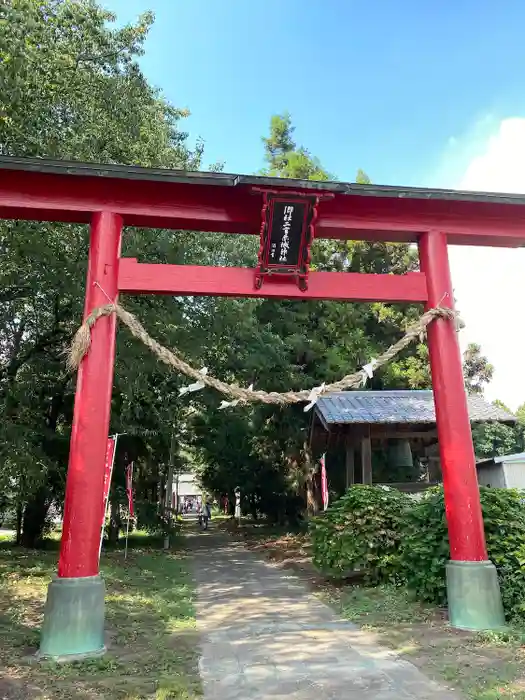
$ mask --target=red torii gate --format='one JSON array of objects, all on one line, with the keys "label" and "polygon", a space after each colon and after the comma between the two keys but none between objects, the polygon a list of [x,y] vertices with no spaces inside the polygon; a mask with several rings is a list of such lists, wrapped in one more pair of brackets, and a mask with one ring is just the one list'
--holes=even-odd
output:
[{"label": "red torii gate", "polygon": [[[91,231],[84,315],[118,297],[119,292],[184,295],[255,296],[282,298],[425,303],[426,307],[453,306],[453,293],[446,245],[525,246],[525,198],[521,196],[335,183],[298,181],[208,173],[192,173],[135,167],[59,162],[36,159],[0,157],[0,218],[90,224]],[[260,233],[263,188],[284,195],[329,195],[318,204],[316,237],[418,243],[421,272],[399,275],[310,272],[308,289],[302,292],[293,280],[268,282],[256,290],[253,269],[148,264],[120,257],[123,225],[255,235]],[[92,330],[91,349],[80,365],[77,384],[58,575],[49,587],[40,651],[43,656],[75,658],[104,652],[104,584],[99,575],[99,546],[105,452],[109,424],[115,348],[115,316],[100,318]],[[504,623],[496,569],[487,556],[460,352],[454,322],[440,317],[428,326],[428,340],[451,552],[447,573],[450,620],[454,626],[470,629],[496,628]]]}]

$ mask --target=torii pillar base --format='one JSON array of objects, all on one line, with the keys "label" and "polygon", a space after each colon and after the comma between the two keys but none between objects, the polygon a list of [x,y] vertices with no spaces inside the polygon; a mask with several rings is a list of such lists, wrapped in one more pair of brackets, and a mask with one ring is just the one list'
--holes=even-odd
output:
[{"label": "torii pillar base", "polygon": [[449,622],[455,628],[472,631],[498,630],[505,628],[505,621],[496,566],[490,561],[449,561],[446,570]]},{"label": "torii pillar base", "polygon": [[58,662],[77,661],[102,655],[106,652],[104,631],[105,585],[103,580],[99,575],[79,578],[55,578],[48,588],[38,659],[53,659]]}]

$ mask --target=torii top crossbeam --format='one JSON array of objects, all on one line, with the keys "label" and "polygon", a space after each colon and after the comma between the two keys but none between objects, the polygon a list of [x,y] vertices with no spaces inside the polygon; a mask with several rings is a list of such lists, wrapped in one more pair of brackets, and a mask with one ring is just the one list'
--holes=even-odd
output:
[{"label": "torii top crossbeam", "polygon": [[333,199],[323,203],[316,226],[316,237],[325,238],[417,242],[420,233],[437,228],[446,233],[449,244],[517,247],[525,245],[525,195],[369,185],[334,182],[316,182],[266,177],[182,171],[115,165],[108,165],[0,156],[0,214],[5,218],[90,223],[92,213],[108,209],[123,216],[124,225],[232,233],[260,234],[260,200],[252,194],[254,188],[272,188],[283,192],[316,190],[333,194]]},{"label": "torii top crossbeam", "polygon": [[[400,242],[417,242],[423,233],[435,229],[445,233],[449,244],[516,247],[525,245],[525,196],[516,195],[295,180],[265,177],[211,173],[8,157],[0,157],[0,217],[33,220],[90,223],[95,213],[107,211],[120,216],[124,225],[232,233],[259,234],[261,225],[261,190],[269,189],[285,197],[294,193],[319,193],[326,198],[319,207],[314,237],[323,238]],[[153,265],[123,257],[119,264],[118,287],[120,292],[187,295],[217,295],[397,302],[428,302],[427,285],[423,274],[391,275],[311,272],[307,289],[301,289],[287,279],[260,289],[254,286],[253,268],[226,268],[199,266]]]}]

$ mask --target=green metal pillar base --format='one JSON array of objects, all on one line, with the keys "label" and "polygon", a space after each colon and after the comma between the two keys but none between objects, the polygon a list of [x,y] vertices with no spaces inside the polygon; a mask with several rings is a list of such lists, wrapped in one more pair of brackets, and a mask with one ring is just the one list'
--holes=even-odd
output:
[{"label": "green metal pillar base", "polygon": [[449,561],[446,568],[449,620],[453,627],[472,631],[497,630],[505,627],[505,622],[497,573],[495,566],[491,561],[468,562],[464,561]]},{"label": "green metal pillar base", "polygon": [[56,578],[49,584],[41,636],[40,649],[36,657],[61,661],[74,661],[99,656],[105,653],[104,634],[104,619],[105,587],[103,579],[99,576],[78,578]]}]

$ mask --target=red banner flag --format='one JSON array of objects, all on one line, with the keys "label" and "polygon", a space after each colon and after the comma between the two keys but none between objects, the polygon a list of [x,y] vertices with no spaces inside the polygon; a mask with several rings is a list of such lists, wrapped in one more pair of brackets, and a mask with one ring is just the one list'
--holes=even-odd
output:
[{"label": "red banner flag", "polygon": [[106,513],[107,503],[110,488],[115,452],[116,441],[115,438],[108,438],[107,442],[105,466],[104,469],[103,503],[102,522],[102,526],[104,526]]},{"label": "red banner flag", "polygon": [[321,465],[321,485],[323,505],[324,510],[326,510],[328,506],[328,502],[329,498],[327,478],[325,460],[325,454],[323,454],[320,461]]},{"label": "red banner flag", "polygon": [[126,467],[126,487],[128,498],[128,506],[129,514],[132,518],[134,516],[133,493],[132,489],[133,471],[133,462]]}]

